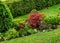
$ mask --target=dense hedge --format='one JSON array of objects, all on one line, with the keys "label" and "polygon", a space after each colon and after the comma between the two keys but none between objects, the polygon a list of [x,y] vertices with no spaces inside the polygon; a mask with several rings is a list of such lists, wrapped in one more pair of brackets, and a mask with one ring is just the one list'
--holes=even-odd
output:
[{"label": "dense hedge", "polygon": [[33,5],[34,7],[33,3],[34,4],[33,0],[22,0],[22,1],[11,3],[8,4],[9,7],[14,17],[23,15],[28,13],[34,8]]},{"label": "dense hedge", "polygon": [[12,18],[13,20],[11,13],[9,9],[6,5],[6,4],[0,1],[0,32],[1,32],[5,31],[11,27],[12,23]]},{"label": "dense hedge", "polygon": [[60,3],[60,0],[21,0],[17,2],[9,3],[7,4],[9,7],[14,17],[24,15],[28,13],[33,9],[35,9],[39,10],[46,7],[54,5]]}]

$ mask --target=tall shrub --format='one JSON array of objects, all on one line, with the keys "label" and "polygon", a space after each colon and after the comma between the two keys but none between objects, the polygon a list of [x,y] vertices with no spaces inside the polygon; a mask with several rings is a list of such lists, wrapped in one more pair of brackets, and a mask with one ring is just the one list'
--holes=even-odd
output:
[{"label": "tall shrub", "polygon": [[9,29],[12,25],[12,19],[13,19],[9,9],[6,5],[6,4],[0,1],[0,32],[3,32]]},{"label": "tall shrub", "polygon": [[28,13],[33,9],[39,10],[44,8],[47,7],[60,3],[60,0],[19,0],[21,1],[11,3],[7,3],[7,4],[9,7],[13,16],[14,17],[15,17],[27,14]]},{"label": "tall shrub", "polygon": [[13,17],[20,16],[24,15],[28,13],[33,9],[35,8],[34,0],[20,0],[22,1],[11,3],[8,4],[8,5],[10,9],[12,14],[13,14]]}]

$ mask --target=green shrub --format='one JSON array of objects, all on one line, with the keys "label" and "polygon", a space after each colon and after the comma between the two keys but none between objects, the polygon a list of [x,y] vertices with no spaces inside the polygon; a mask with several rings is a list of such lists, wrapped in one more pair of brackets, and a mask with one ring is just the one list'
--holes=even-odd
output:
[{"label": "green shrub", "polygon": [[58,16],[58,20],[60,23],[60,16]]},{"label": "green shrub", "polygon": [[27,34],[27,30],[28,30],[25,25],[24,23],[20,23],[15,27],[16,31],[20,32],[19,33],[19,36],[26,36]]},{"label": "green shrub", "polygon": [[35,12],[39,12],[35,9],[34,8],[31,12],[31,13]]},{"label": "green shrub", "polygon": [[18,24],[16,22],[12,22],[12,28],[16,28]]},{"label": "green shrub", "polygon": [[7,3],[7,4],[9,7],[13,16],[14,17],[15,17],[27,14],[28,13],[33,9],[35,9],[39,10],[44,8],[47,7],[60,3],[60,0],[19,0],[21,1],[11,3]]},{"label": "green shrub", "polygon": [[41,24],[39,27],[40,30],[51,29],[56,29],[59,21],[59,19],[57,15],[45,15],[47,16],[43,17]]},{"label": "green shrub", "polygon": [[28,32],[30,34],[34,34],[35,33],[34,29],[28,29],[27,33]]},{"label": "green shrub", "polygon": [[34,1],[35,3],[37,11],[38,10],[39,10],[45,7],[45,1],[43,0],[36,0]]},{"label": "green shrub", "polygon": [[49,15],[45,17],[44,20],[47,24],[51,24],[54,25],[58,23],[58,17],[54,15]]},{"label": "green shrub", "polygon": [[0,32],[3,32],[9,29],[12,25],[12,19],[13,19],[9,9],[6,5],[6,4],[0,1]]},{"label": "green shrub", "polygon": [[13,15],[13,17],[24,15],[30,12],[34,7],[32,6],[34,6],[34,2],[31,0],[20,0],[22,1],[11,3],[8,4],[8,5]]},{"label": "green shrub", "polygon": [[5,39],[3,40],[9,40],[13,38],[19,37],[19,33],[13,28],[10,29],[5,33],[3,38]]},{"label": "green shrub", "polygon": [[31,28],[26,21],[25,28],[27,32],[27,35],[30,35],[36,33],[34,30],[34,28]]},{"label": "green shrub", "polygon": [[3,36],[1,32],[0,35],[0,42],[3,38]]},{"label": "green shrub", "polygon": [[19,36],[26,36],[27,34],[27,30],[24,28],[20,28],[19,32]]},{"label": "green shrub", "polygon": [[[18,30],[20,38],[21,36],[25,36],[30,35],[35,33],[34,29],[30,28],[26,23],[25,26],[26,27],[23,27]],[[21,26],[20,25],[20,27],[21,27]]]}]

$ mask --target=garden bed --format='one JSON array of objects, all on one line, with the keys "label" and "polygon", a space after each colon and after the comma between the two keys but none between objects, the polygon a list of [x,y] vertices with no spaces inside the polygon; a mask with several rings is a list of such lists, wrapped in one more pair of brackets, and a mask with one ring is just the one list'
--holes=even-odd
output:
[{"label": "garden bed", "polygon": [[[47,32],[43,33],[45,32],[40,32],[36,34],[35,35],[33,31],[32,30],[32,35],[31,36],[27,36],[20,38],[16,39],[18,38],[10,40],[9,38],[10,41],[2,42],[3,43],[29,43],[27,42],[31,43],[41,43],[39,42],[44,43],[49,43],[47,42],[52,43],[56,43],[54,42],[59,43],[60,38],[59,40],[60,36],[59,38],[60,34],[59,36],[60,31],[59,33],[60,29],[58,29],[54,28],[57,29],[49,32]],[[43,13],[48,15],[53,14],[51,15],[56,15],[57,17],[57,15],[60,10],[59,11],[60,4],[50,7],[46,8],[47,9],[40,10],[40,13]],[[25,15],[20,17],[14,18],[14,23],[19,24],[20,23],[25,23],[25,21],[28,15]],[[9,32],[11,31],[16,35],[17,32],[12,28],[12,30],[7,31],[7,35],[8,33]],[[56,28],[60,28],[60,26],[58,27]],[[31,32],[30,30],[29,32]],[[25,24],[23,24],[23,25],[24,25]],[[43,30],[44,30],[44,29],[43,28]],[[23,29],[23,31],[24,31],[24,30]],[[16,33],[14,33],[14,32],[15,32]],[[25,33],[24,32],[24,34],[25,34]],[[17,35],[18,37],[18,34]],[[23,36],[24,36],[24,35],[23,34]],[[10,37],[10,36],[9,35],[9,37]],[[14,38],[15,38],[15,37],[14,36]],[[55,40],[55,38],[56,38],[56,39]],[[3,41],[3,40],[2,39],[2,41]],[[56,40],[57,40],[57,41],[56,42]],[[35,41],[36,41],[37,42],[35,42]]]},{"label": "garden bed", "polygon": [[60,27],[59,25],[58,29],[57,29],[53,31],[43,33],[39,33],[28,36],[27,36],[20,38],[13,39],[9,41],[5,41],[0,43],[59,43],[60,41]]},{"label": "garden bed", "polygon": [[[9,12],[13,10],[9,9],[9,8],[6,4],[6,3],[0,1],[0,21],[1,19],[0,24],[0,42],[3,41],[8,41],[6,42],[1,42],[4,43],[9,43],[7,42],[12,43],[29,43],[27,42],[32,43],[46,43],[50,42],[51,43],[56,43],[54,42],[59,43],[60,38],[59,40],[60,36],[59,38],[60,34],[59,36],[60,31],[59,33],[60,29],[59,31],[60,25],[60,4],[58,4],[57,3],[58,2],[54,3],[54,5],[53,7],[50,3],[46,3],[49,4],[46,6],[50,5],[48,6],[52,6],[52,7],[49,7],[45,8],[47,6],[43,7],[44,9],[43,9],[39,11],[36,10],[38,10],[43,6],[40,7],[39,8],[37,3],[35,10],[34,8],[30,9],[29,13],[28,11],[29,14],[25,15],[24,14],[26,14],[27,10],[26,12],[23,11],[27,9],[21,10],[21,12],[20,12],[18,11],[18,7],[16,13],[15,11],[13,12]],[[22,1],[22,5],[23,3],[25,1]],[[13,18],[13,16],[15,17],[17,18]],[[32,6],[34,4],[33,2]],[[23,13],[23,16],[20,16],[22,15]],[[29,5],[29,7],[28,10],[30,7]],[[13,13],[15,14],[10,14]],[[21,17],[16,17],[19,16]],[[27,7],[26,5],[25,7]],[[21,13],[21,15],[19,14]],[[44,1],[43,2],[44,4]],[[29,4],[30,6],[30,3]],[[17,14],[19,15],[16,15]],[[55,6],[56,3],[57,5],[56,4]]]}]

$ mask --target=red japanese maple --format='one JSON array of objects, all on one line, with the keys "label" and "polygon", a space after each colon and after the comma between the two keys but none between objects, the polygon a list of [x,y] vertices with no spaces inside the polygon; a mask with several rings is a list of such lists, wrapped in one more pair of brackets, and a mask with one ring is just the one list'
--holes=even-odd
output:
[{"label": "red japanese maple", "polygon": [[30,26],[34,28],[35,28],[40,25],[42,17],[42,15],[41,14],[37,12],[32,12],[34,13],[30,13],[30,15],[28,17],[27,21]]}]

